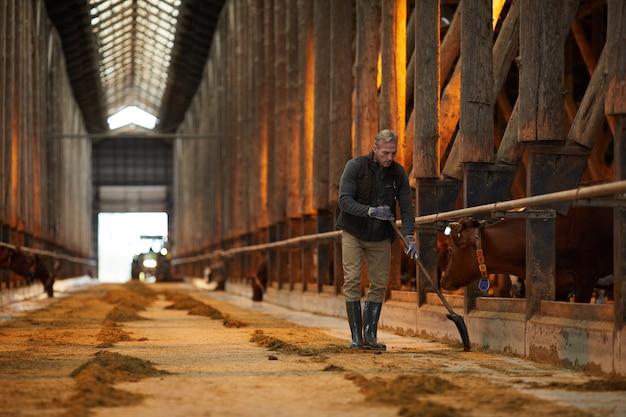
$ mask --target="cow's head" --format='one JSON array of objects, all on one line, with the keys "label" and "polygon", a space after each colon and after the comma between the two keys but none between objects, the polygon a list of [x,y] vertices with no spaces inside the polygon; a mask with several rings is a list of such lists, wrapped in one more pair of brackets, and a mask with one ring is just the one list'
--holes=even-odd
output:
[{"label": "cow's head", "polygon": [[438,265],[441,272],[440,287],[446,290],[455,290],[467,285],[480,275],[476,258],[476,246],[474,230],[479,226],[478,222],[470,220],[461,220],[457,222],[450,222],[444,233],[438,243]]},{"label": "cow's head", "polygon": [[13,272],[26,278],[32,280],[35,273],[36,265],[34,257],[16,248],[11,257],[10,268]]}]

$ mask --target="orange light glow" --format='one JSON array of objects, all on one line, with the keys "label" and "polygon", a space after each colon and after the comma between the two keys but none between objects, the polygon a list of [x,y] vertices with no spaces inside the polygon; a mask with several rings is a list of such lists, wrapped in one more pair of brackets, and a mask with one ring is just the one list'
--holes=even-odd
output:
[{"label": "orange light glow", "polygon": [[396,111],[394,123],[396,131],[398,135],[398,161],[407,169],[412,162],[412,143],[408,144],[405,133],[405,129],[406,109],[405,105],[406,101],[406,39],[406,32],[407,12],[406,0],[396,0],[396,15],[394,19],[395,31],[395,49],[394,47],[395,59],[396,107]]},{"label": "orange light glow", "polygon": [[505,3],[506,3],[506,0],[492,0],[492,27],[494,30],[496,26],[503,8]]},{"label": "orange light glow", "polygon": [[376,80],[377,85],[377,89],[380,90],[382,83],[382,57],[380,52],[379,51],[377,62],[377,76]]},{"label": "orange light glow", "polygon": [[304,192],[302,203],[303,205],[302,210],[303,214],[314,214],[315,210],[313,206],[313,145],[314,123],[314,90],[315,70],[314,45],[312,28],[307,35],[306,55],[305,76],[305,89],[304,96],[305,100],[304,117],[304,147],[302,151],[301,159],[304,164],[303,188]]}]

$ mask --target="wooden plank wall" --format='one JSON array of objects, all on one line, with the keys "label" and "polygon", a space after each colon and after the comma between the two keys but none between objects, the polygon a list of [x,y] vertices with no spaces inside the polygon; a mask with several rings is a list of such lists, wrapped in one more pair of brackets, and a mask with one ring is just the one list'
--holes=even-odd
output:
[{"label": "wooden plank wall", "polygon": [[[91,204],[92,200],[91,141],[62,139],[57,135],[64,133],[81,134],[85,132],[82,115],[74,99],[66,71],[61,43],[57,33],[47,16],[44,2],[40,0],[5,0],[0,3],[0,226],[0,240],[14,244],[57,251],[84,257],[92,257]],[[83,273],[76,266],[63,265],[62,275]]]},{"label": "wooden plank wall", "polygon": [[[176,256],[185,256],[237,245],[246,236],[255,242],[316,232],[321,220],[315,216],[335,212],[340,171],[348,158],[369,152],[374,134],[381,128],[396,128],[401,139],[399,158],[415,178],[447,177],[463,181],[462,162],[491,161],[519,166],[512,197],[525,195],[525,162],[518,142],[537,139],[537,133],[528,129],[534,107],[518,102],[520,39],[520,20],[521,0],[483,0],[474,2],[438,0],[422,2],[415,8],[416,1],[358,0],[312,2],[304,0],[247,0],[244,8],[230,0],[223,9],[201,86],[178,132],[207,134],[207,140],[177,139],[174,239]],[[601,54],[606,34],[606,4],[601,1],[569,0],[563,2],[562,22],[552,23],[550,42],[565,42],[564,59],[546,56],[546,45],[523,51],[523,60],[541,60],[563,68],[564,76],[548,82],[562,84],[566,95],[562,108],[554,109],[554,123],[544,120],[534,126],[546,131],[538,137],[573,141],[592,150],[584,180],[611,180],[613,175],[609,152],[615,124],[604,115],[606,59]],[[314,275],[321,270],[315,261],[335,262],[313,248],[302,248],[302,275],[295,278],[295,284],[319,283]],[[541,77],[540,73],[523,73],[521,77]],[[463,23],[460,10],[472,19]],[[527,13],[523,19],[540,19]],[[467,52],[462,66],[461,49]],[[276,254],[279,268],[283,258]]]}]

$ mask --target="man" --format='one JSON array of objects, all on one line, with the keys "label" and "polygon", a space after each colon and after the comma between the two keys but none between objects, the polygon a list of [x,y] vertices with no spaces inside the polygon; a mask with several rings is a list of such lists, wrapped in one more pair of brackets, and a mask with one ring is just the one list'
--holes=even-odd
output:
[{"label": "man", "polygon": [[[394,213],[397,200],[400,207],[402,222],[402,231],[407,237],[409,245],[405,252],[411,257],[417,253],[413,236],[414,228],[414,210],[411,203],[411,194],[407,176],[402,166],[394,161],[397,151],[397,135],[392,130],[382,130],[376,135],[372,151],[367,155],[351,159],[346,165],[340,181],[339,192],[339,202],[340,212],[337,222],[338,228],[343,230],[342,237],[342,257],[344,273],[343,291],[345,296],[348,319],[352,335],[351,348],[361,348],[379,350],[386,350],[386,345],[377,342],[377,328],[389,276],[391,242],[395,236],[390,221],[394,221]],[[361,288],[360,283],[361,263],[363,256],[366,259],[370,284],[361,316]]]}]

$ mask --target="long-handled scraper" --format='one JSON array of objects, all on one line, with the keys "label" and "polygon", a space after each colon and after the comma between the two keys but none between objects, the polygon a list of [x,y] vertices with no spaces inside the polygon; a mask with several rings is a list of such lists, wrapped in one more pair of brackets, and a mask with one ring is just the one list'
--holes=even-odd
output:
[{"label": "long-handled scraper", "polygon": [[[470,351],[470,344],[469,337],[466,325],[462,316],[454,312],[450,305],[444,297],[439,288],[416,254],[412,259],[417,263],[435,291],[441,301],[448,311],[447,318],[455,324],[460,334],[464,348],[464,351]],[[395,221],[390,221],[395,232],[402,241],[405,247],[408,247],[408,242],[406,238],[402,233]]]}]

